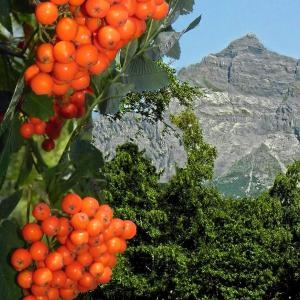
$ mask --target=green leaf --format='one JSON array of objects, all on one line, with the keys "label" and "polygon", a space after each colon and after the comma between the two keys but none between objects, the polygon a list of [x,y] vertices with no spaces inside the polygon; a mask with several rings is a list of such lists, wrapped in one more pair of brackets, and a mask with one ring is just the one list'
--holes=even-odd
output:
[{"label": "green leaf", "polygon": [[15,109],[19,101],[23,91],[24,86],[24,82],[22,78],[20,78],[16,86],[15,90],[9,105],[7,109],[3,120],[1,124],[0,122],[0,137],[1,137],[3,133],[4,133],[11,123],[12,119],[13,120]]},{"label": "green leaf", "polygon": [[115,114],[119,111],[120,103],[125,96],[132,90],[134,86],[131,84],[126,84],[119,82],[115,82],[108,87],[104,97],[106,100],[100,103],[99,108],[101,113],[106,114]]},{"label": "green leaf", "polygon": [[89,142],[85,140],[81,140],[79,139],[74,141],[71,145],[70,152],[70,157],[75,168],[78,169],[82,170],[82,173],[93,172],[98,172],[100,168],[104,165],[104,161],[103,159],[102,152]]},{"label": "green leaf", "polygon": [[17,191],[8,197],[3,199],[0,199],[0,220],[8,217],[13,210],[16,206],[21,198],[22,194],[22,191],[18,190],[20,191]]},{"label": "green leaf", "polygon": [[23,15],[26,13],[27,14],[33,14],[34,12],[34,5],[31,4],[31,1],[27,0],[20,1],[16,0],[12,0],[12,2],[13,10],[19,12]]},{"label": "green leaf", "polygon": [[188,0],[182,1],[178,0],[180,1],[173,1],[174,5],[175,3],[174,7],[170,6],[175,10],[177,10],[180,14],[181,15],[185,15],[191,13],[193,11],[193,7],[195,3],[194,0]]},{"label": "green leaf", "polygon": [[33,160],[30,148],[27,146],[24,153],[22,165],[21,164],[19,175],[15,187],[17,188],[22,185],[23,185],[26,180],[28,177],[32,169],[33,165]]},{"label": "green leaf", "polygon": [[2,24],[11,34],[13,33],[12,24],[12,23],[10,15],[0,15],[0,24]]},{"label": "green leaf", "polygon": [[148,58],[144,56],[140,56],[133,59],[127,68],[123,78],[124,83],[134,85],[134,89],[138,92],[159,90],[160,89],[167,86],[169,83],[168,75],[166,71],[162,69],[154,62]]},{"label": "green leaf", "polygon": [[186,15],[192,12],[193,11],[193,7],[195,3],[194,0],[183,0],[185,1],[179,0],[171,0],[169,3],[169,14],[165,22],[166,25],[170,25],[175,22],[180,15]]},{"label": "green leaf", "polygon": [[0,0],[0,8],[1,6],[0,15],[0,22],[11,34],[12,32],[12,23],[10,15],[11,9],[11,1],[9,0]]},{"label": "green leaf", "polygon": [[37,95],[32,92],[30,92],[26,97],[22,106],[23,110],[29,115],[32,116],[37,117],[43,120],[47,120],[52,116],[54,115],[53,102],[53,98],[51,97],[45,96],[41,96]]},{"label": "green leaf", "polygon": [[3,135],[0,140],[0,145],[3,144],[3,146],[0,153],[0,189],[5,179],[6,174],[10,159],[11,153],[15,152],[19,149],[23,142],[19,133],[20,122],[18,118],[14,118],[10,123],[10,126],[7,131],[6,135]]},{"label": "green leaf", "polygon": [[193,29],[197,26],[198,26],[201,20],[202,16],[201,15],[199,16],[191,22],[188,26],[184,31],[184,33],[185,33]]},{"label": "green leaf", "polygon": [[5,90],[1,90],[0,93],[0,100],[1,98],[0,105],[0,112],[6,112],[7,109],[9,105],[10,101],[12,97],[12,93],[9,91]]},{"label": "green leaf", "polygon": [[[9,91],[10,89],[10,82],[9,77],[7,72],[8,70],[8,61],[6,56],[2,55],[0,57],[0,79],[1,77],[0,85],[0,89],[4,91],[6,90]],[[2,45],[0,45],[0,50],[2,53]]]},{"label": "green leaf", "polygon": [[178,40],[173,46],[166,54],[166,56],[167,56],[174,59],[179,59],[181,54],[181,51],[180,46]]},{"label": "green leaf", "polygon": [[178,59],[180,58],[180,46],[178,42],[182,35],[193,29],[200,23],[201,19],[201,14],[200,16],[193,20],[185,29],[180,32],[175,32],[170,26],[168,31],[166,31],[160,32],[155,40],[155,44],[158,48],[160,53],[160,56],[166,55],[173,58]]},{"label": "green leaf", "polygon": [[162,56],[168,53],[174,46],[178,41],[182,35],[184,33],[172,31],[164,31],[159,34],[156,39],[155,42],[158,46],[160,53],[161,57]]},{"label": "green leaf", "polygon": [[12,250],[19,247],[23,247],[23,243],[20,239],[18,235],[18,226],[13,222],[9,220],[4,220],[0,226],[0,241],[1,239],[0,248],[0,270],[1,268],[0,277],[0,291],[1,299],[21,299],[21,289],[16,285],[15,280],[16,272],[10,265],[9,260]]},{"label": "green leaf", "polygon": [[132,58],[135,54],[138,48],[139,44],[137,39],[135,39],[131,41],[126,47],[121,50],[121,60],[126,62]]}]

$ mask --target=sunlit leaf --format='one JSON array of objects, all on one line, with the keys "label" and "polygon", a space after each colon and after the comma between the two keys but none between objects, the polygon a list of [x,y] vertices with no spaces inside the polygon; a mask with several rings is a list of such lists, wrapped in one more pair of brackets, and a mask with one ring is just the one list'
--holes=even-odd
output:
[{"label": "sunlit leaf", "polygon": [[0,220],[8,217],[18,203],[22,195],[22,191],[17,191],[8,197],[3,199],[0,199]]}]

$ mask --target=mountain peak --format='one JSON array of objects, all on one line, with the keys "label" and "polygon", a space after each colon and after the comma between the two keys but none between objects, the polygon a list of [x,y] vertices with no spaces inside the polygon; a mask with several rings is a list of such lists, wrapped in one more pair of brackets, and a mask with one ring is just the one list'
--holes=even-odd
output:
[{"label": "mountain peak", "polygon": [[249,33],[244,36],[231,42],[226,48],[216,55],[217,56],[226,56],[235,57],[238,53],[245,52],[256,54],[259,54],[265,51],[266,49],[262,43],[259,40],[254,33]]},{"label": "mountain peak", "polygon": [[179,73],[181,80],[186,81],[199,86],[208,88],[217,91],[230,91],[230,93],[238,92],[238,93],[277,98],[296,97],[300,97],[300,60],[281,55],[268,50],[258,39],[254,34],[248,34],[240,38],[231,42],[225,49],[218,53],[210,55],[202,59],[200,63],[193,65],[181,70]]}]

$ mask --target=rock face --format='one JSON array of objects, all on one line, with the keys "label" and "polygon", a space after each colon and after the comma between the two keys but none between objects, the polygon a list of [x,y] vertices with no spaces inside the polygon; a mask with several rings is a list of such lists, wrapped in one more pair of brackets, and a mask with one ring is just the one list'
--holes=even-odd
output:
[{"label": "rock face", "polygon": [[224,91],[228,91],[230,94],[235,92],[247,95],[253,95],[261,97],[272,97],[281,98],[289,96],[299,95],[300,89],[300,68],[299,61],[295,59],[283,56],[267,50],[258,40],[254,34],[249,34],[242,38],[234,41],[229,46],[219,53],[204,58],[201,63],[193,65],[183,69],[179,73],[180,77],[196,85],[203,86],[217,90]]},{"label": "rock face", "polygon": [[[286,166],[293,161],[300,158],[300,65],[298,60],[277,54],[266,49],[253,34],[249,34],[244,37],[232,42],[229,46],[219,53],[207,56],[199,63],[180,70],[179,75],[180,79],[203,88],[205,92],[203,96],[195,100],[195,111],[199,119],[205,137],[208,142],[216,146],[219,154],[215,164],[215,181],[220,190],[227,194],[236,196],[253,195],[272,184],[275,176],[279,171],[285,171]],[[109,153],[119,143],[129,139],[137,141],[141,149],[146,149],[146,154],[150,156],[156,166],[160,169],[165,169],[161,179],[166,180],[174,173],[176,163],[180,166],[184,165],[186,157],[177,137],[170,132],[162,136],[163,124],[150,124],[145,121],[135,121],[135,115],[126,115],[123,120],[111,127],[104,118],[95,123],[95,142],[104,152]],[[175,100],[170,109],[174,112],[179,109]],[[139,132],[139,137],[134,136]]]}]

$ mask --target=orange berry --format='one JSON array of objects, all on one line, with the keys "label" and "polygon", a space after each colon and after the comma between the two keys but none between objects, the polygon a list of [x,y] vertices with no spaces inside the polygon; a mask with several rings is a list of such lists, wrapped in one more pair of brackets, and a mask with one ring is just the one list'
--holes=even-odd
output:
[{"label": "orange berry", "polygon": [[23,123],[20,127],[20,134],[23,138],[27,139],[31,138],[34,133],[34,126],[30,123]]},{"label": "orange berry", "polygon": [[42,238],[43,234],[43,233],[40,227],[37,223],[28,223],[24,225],[22,229],[22,236],[24,240],[30,243],[38,241]]},{"label": "orange berry", "polygon": [[26,68],[25,72],[24,73],[24,79],[26,82],[30,82],[31,79],[40,72],[40,71],[37,65],[35,64],[32,65]]},{"label": "orange berry", "polygon": [[57,20],[59,13],[57,6],[53,3],[49,1],[45,1],[47,2],[42,2],[38,3],[35,10],[35,14],[37,21],[38,22],[44,25],[49,25],[53,23]]},{"label": "orange berry", "polygon": [[164,18],[168,15],[169,7],[168,3],[164,1],[162,4],[156,6],[154,12],[151,17],[152,18],[156,20],[160,20]]},{"label": "orange berry", "polygon": [[75,60],[77,63],[79,65],[86,68],[93,65],[97,62],[98,58],[98,51],[96,47],[91,44],[85,44],[87,45],[82,45],[77,48],[76,52],[76,56]]},{"label": "orange berry", "polygon": [[[88,72],[79,72],[71,82],[70,84],[74,91],[76,91],[84,89],[88,87],[89,87],[90,83],[90,76]],[[78,110],[78,107],[77,108]]]},{"label": "orange berry", "polygon": [[67,17],[62,17],[64,18],[60,19],[56,26],[56,33],[59,39],[65,41],[70,41],[74,39],[76,35],[78,29],[78,25],[74,19]]},{"label": "orange berry", "polygon": [[12,254],[10,258],[10,262],[14,269],[18,271],[21,271],[25,269],[31,264],[32,260],[32,258],[28,250],[27,250],[23,248],[17,248]]},{"label": "orange berry", "polygon": [[77,33],[74,39],[73,40],[74,42],[77,46],[85,44],[91,44],[91,32],[87,26],[83,25],[78,25],[78,28]]},{"label": "orange berry", "polygon": [[109,65],[110,62],[107,56],[104,54],[100,52],[98,52],[98,58],[97,63],[89,67],[89,72],[92,74],[96,74],[96,75],[101,73],[107,69]]},{"label": "orange berry", "polygon": [[146,2],[138,2],[137,5],[136,9],[135,14],[136,17],[142,20],[146,20],[147,18],[152,17],[153,14],[155,10],[156,6],[154,1],[152,0],[150,0]]},{"label": "orange berry", "polygon": [[33,283],[41,287],[45,287],[46,286],[52,281],[53,277],[52,271],[49,268],[45,267],[44,267],[36,269],[33,273]]},{"label": "orange berry", "polygon": [[38,261],[44,261],[47,256],[49,252],[49,250],[46,244],[42,241],[37,241],[32,244],[29,249],[30,254],[33,260]]},{"label": "orange berry", "polygon": [[76,62],[72,61],[74,62],[66,63],[54,63],[53,70],[53,75],[55,79],[60,81],[63,82],[69,82],[73,80],[78,70],[78,66]]},{"label": "orange berry", "polygon": [[115,49],[117,45],[121,38],[120,34],[117,29],[111,26],[107,25],[108,26],[103,26],[98,32],[98,41],[101,47],[108,49]]},{"label": "orange berry", "polygon": [[47,63],[52,62],[54,61],[53,50],[53,45],[49,43],[43,43],[38,46],[36,50],[36,58],[39,62],[43,63]]},{"label": "orange berry", "polygon": [[33,77],[30,82],[30,85],[33,92],[38,95],[50,95],[52,91],[53,84],[53,80],[51,76],[45,73],[39,73]]},{"label": "orange berry", "polygon": [[102,18],[105,17],[110,7],[110,5],[109,1],[105,0],[87,0],[85,3],[85,7],[84,7],[87,13],[90,17],[98,18]]},{"label": "orange berry", "polygon": [[126,22],[117,28],[118,32],[120,33],[121,39],[125,40],[129,40],[133,39],[137,28],[136,27],[136,23],[131,19],[133,18],[128,18]]},{"label": "orange berry", "polygon": [[48,73],[52,72],[54,64],[54,62],[43,63],[37,60],[36,59],[36,63],[39,68],[41,72]]},{"label": "orange berry", "polygon": [[127,20],[129,16],[128,17],[128,12],[126,8],[122,5],[118,4],[115,4],[110,7],[105,18],[107,23],[112,26],[114,27],[118,27],[121,26],[126,23]]},{"label": "orange berry", "polygon": [[20,272],[19,272],[16,280],[19,286],[24,289],[29,289],[31,287],[32,283],[32,278],[33,272],[29,270],[24,270]]},{"label": "orange berry", "polygon": [[61,205],[63,211],[68,214],[72,215],[76,213],[81,211],[82,205],[82,200],[80,196],[74,193],[70,193],[66,195],[63,197]]},{"label": "orange berry", "polygon": [[130,16],[134,15],[134,14],[136,10],[137,3],[136,0],[121,0],[120,3],[121,4],[126,8],[128,12],[128,16]]},{"label": "orange berry", "polygon": [[74,43],[69,41],[60,41],[56,43],[53,48],[53,55],[56,61],[60,63],[68,63],[74,61],[76,49]]}]

